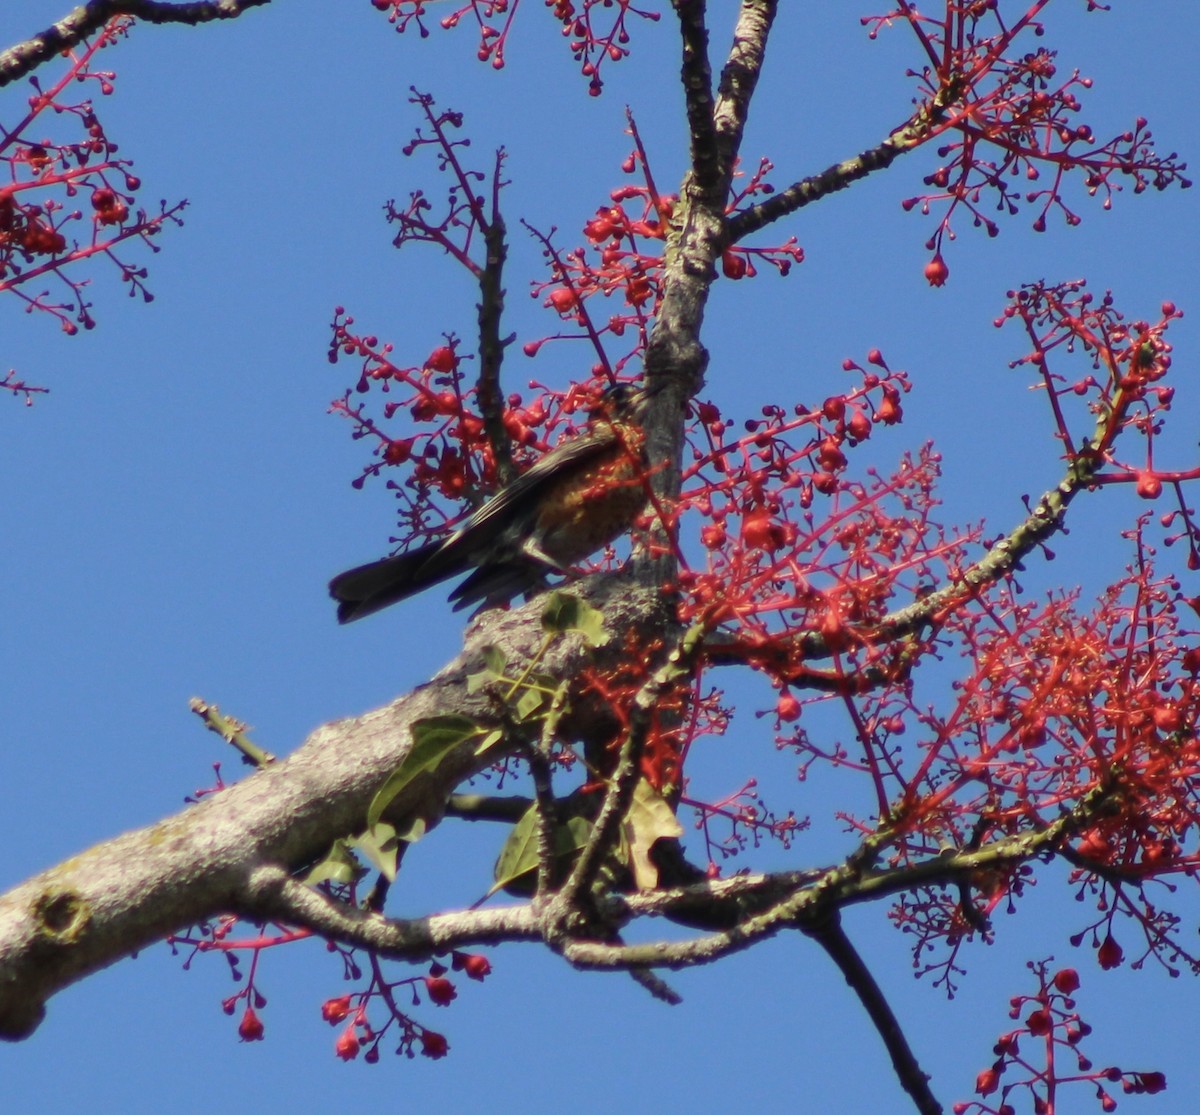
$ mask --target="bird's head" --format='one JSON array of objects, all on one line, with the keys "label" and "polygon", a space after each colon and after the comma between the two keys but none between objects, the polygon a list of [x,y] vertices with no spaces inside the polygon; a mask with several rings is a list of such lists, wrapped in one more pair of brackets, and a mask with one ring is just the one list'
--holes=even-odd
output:
[{"label": "bird's head", "polygon": [[643,417],[647,405],[656,392],[645,385],[631,382],[621,382],[608,386],[589,409],[589,416],[594,419],[599,418],[619,421]]}]

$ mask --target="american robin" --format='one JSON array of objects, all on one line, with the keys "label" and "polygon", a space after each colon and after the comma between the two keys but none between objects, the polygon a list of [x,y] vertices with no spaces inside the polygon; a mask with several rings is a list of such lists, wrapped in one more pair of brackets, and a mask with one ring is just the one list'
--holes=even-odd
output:
[{"label": "american robin", "polygon": [[650,392],[627,382],[607,389],[590,412],[588,426],[580,435],[556,447],[476,510],[452,534],[415,549],[348,570],[330,581],[330,594],[338,603],[338,621],[345,624],[391,605],[430,586],[474,569],[449,595],[457,610],[481,601],[492,607],[540,585],[547,572],[563,572],[627,531],[645,506],[647,465],[643,421]]}]

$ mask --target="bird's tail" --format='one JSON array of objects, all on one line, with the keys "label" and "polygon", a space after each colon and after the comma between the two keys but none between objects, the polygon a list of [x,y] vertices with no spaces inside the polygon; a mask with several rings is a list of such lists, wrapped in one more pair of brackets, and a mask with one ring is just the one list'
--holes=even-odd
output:
[{"label": "bird's tail", "polygon": [[333,578],[329,585],[330,594],[338,603],[337,617],[339,623],[347,623],[369,615],[453,575],[459,570],[443,568],[432,573],[422,569],[442,543],[434,542],[407,552],[350,569]]},{"label": "bird's tail", "polygon": [[510,560],[489,562],[477,568],[451,592],[449,598],[454,604],[454,610],[458,611],[477,603],[490,607],[505,604],[521,593],[529,593],[546,585],[546,573],[562,571],[521,555]]}]

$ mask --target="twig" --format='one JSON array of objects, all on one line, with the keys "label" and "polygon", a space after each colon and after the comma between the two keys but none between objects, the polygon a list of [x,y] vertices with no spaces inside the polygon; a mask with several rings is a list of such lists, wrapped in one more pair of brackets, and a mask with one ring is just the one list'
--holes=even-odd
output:
[{"label": "twig", "polygon": [[189,708],[202,719],[206,726],[241,753],[245,763],[260,769],[276,761],[276,756],[253,742],[247,734],[248,726],[240,720],[222,713],[218,706],[206,702],[199,698],[192,698],[189,702]]},{"label": "twig", "polygon": [[506,823],[515,823],[525,814],[533,800],[523,795],[498,796],[478,794],[454,794],[449,797],[445,810],[445,815],[468,821],[494,821]]}]

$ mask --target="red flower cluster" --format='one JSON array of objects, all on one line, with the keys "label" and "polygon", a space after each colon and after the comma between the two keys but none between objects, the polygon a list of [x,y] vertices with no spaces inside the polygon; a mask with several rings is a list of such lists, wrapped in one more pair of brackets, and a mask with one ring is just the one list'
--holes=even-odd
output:
[{"label": "red flower cluster", "polygon": [[[630,27],[633,17],[651,21],[660,19],[657,10],[636,8],[631,0],[544,0],[550,15],[560,24],[583,76],[588,79],[588,92],[595,97],[602,91],[601,68],[605,62],[616,62],[629,55]],[[506,46],[521,0],[470,0],[442,15],[438,22],[446,30],[456,27],[466,18],[476,23],[479,36],[477,58],[497,69],[504,68]],[[399,34],[414,26],[423,38],[429,33],[425,21],[427,0],[370,0],[375,8],[386,14]]]},{"label": "red flower cluster", "polygon": [[[141,210],[131,215],[130,204],[141,184],[128,161],[118,158],[90,100],[73,100],[69,95],[77,84],[92,83],[104,96],[112,92],[113,74],[91,69],[96,53],[129,32],[130,17],[114,17],[86,47],[69,55],[70,61],[54,84],[44,90],[36,83],[24,118],[0,133],[0,166],[6,167],[8,183],[0,188],[0,293],[12,292],[34,310],[51,314],[68,334],[94,325],[90,304],[84,297],[85,282],[72,277],[76,264],[93,257],[108,258],[117,264],[123,282],[149,302],[152,298],[145,286],[146,270],[121,261],[115,250],[125,241],[140,240],[148,244],[168,222],[180,223],[178,215],[186,203],[162,207],[156,216]],[[83,213],[72,205],[81,192],[89,195],[93,217],[90,235],[81,232],[79,241],[72,239],[70,227],[83,219]],[[46,291],[28,294],[29,284],[53,277],[63,292],[58,301]],[[44,137],[51,129],[58,132],[71,122],[83,132],[79,138],[55,143]]]},{"label": "red flower cluster", "polygon": [[[1017,1021],[1024,1014],[1024,1024],[1000,1037],[994,1046],[995,1062],[978,1074],[974,1091],[981,1099],[953,1104],[954,1115],[1015,1115],[1014,1098],[1027,1095],[1035,1112],[1059,1111],[1065,1088],[1081,1085],[1090,1086],[1102,1111],[1111,1112],[1118,1106],[1105,1086],[1119,1083],[1126,1094],[1152,1094],[1164,1090],[1167,1082],[1163,1073],[1130,1071],[1114,1067],[1095,1068],[1080,1046],[1092,1029],[1077,1012],[1074,996],[1080,985],[1078,973],[1070,967],[1051,974],[1047,961],[1028,965],[1040,985],[1036,994],[1015,996],[1010,1003],[1010,1017]],[[1064,1062],[1074,1065],[1075,1072],[1068,1070]]]},{"label": "red flower cluster", "polygon": [[925,246],[935,254],[925,273],[931,284],[941,286],[949,273],[941,255],[947,239],[954,239],[952,221],[957,211],[965,210],[973,225],[996,237],[1000,227],[989,213],[997,210],[1014,216],[1023,206],[1035,209],[1034,231],[1045,231],[1048,213],[1057,208],[1070,226],[1082,221],[1063,197],[1068,180],[1081,176],[1088,196],[1102,195],[1105,210],[1127,180],[1137,194],[1152,186],[1160,191],[1175,183],[1191,186],[1178,155],[1157,155],[1146,120],[1139,117],[1133,128],[1103,143],[1077,117],[1082,107],[1079,97],[1093,82],[1076,71],[1060,77],[1055,53],[1043,48],[1023,53],[1014,42],[1031,30],[1041,31],[1036,20],[1049,0],[1037,0],[1022,14],[1002,12],[1000,3],[946,4],[941,16],[905,2],[894,11],[862,20],[874,38],[881,28],[899,20],[913,31],[928,62],[916,74],[926,116],[918,142],[938,139],[941,164],[924,179],[929,191],[903,200],[903,209],[942,210],[937,228]]}]

